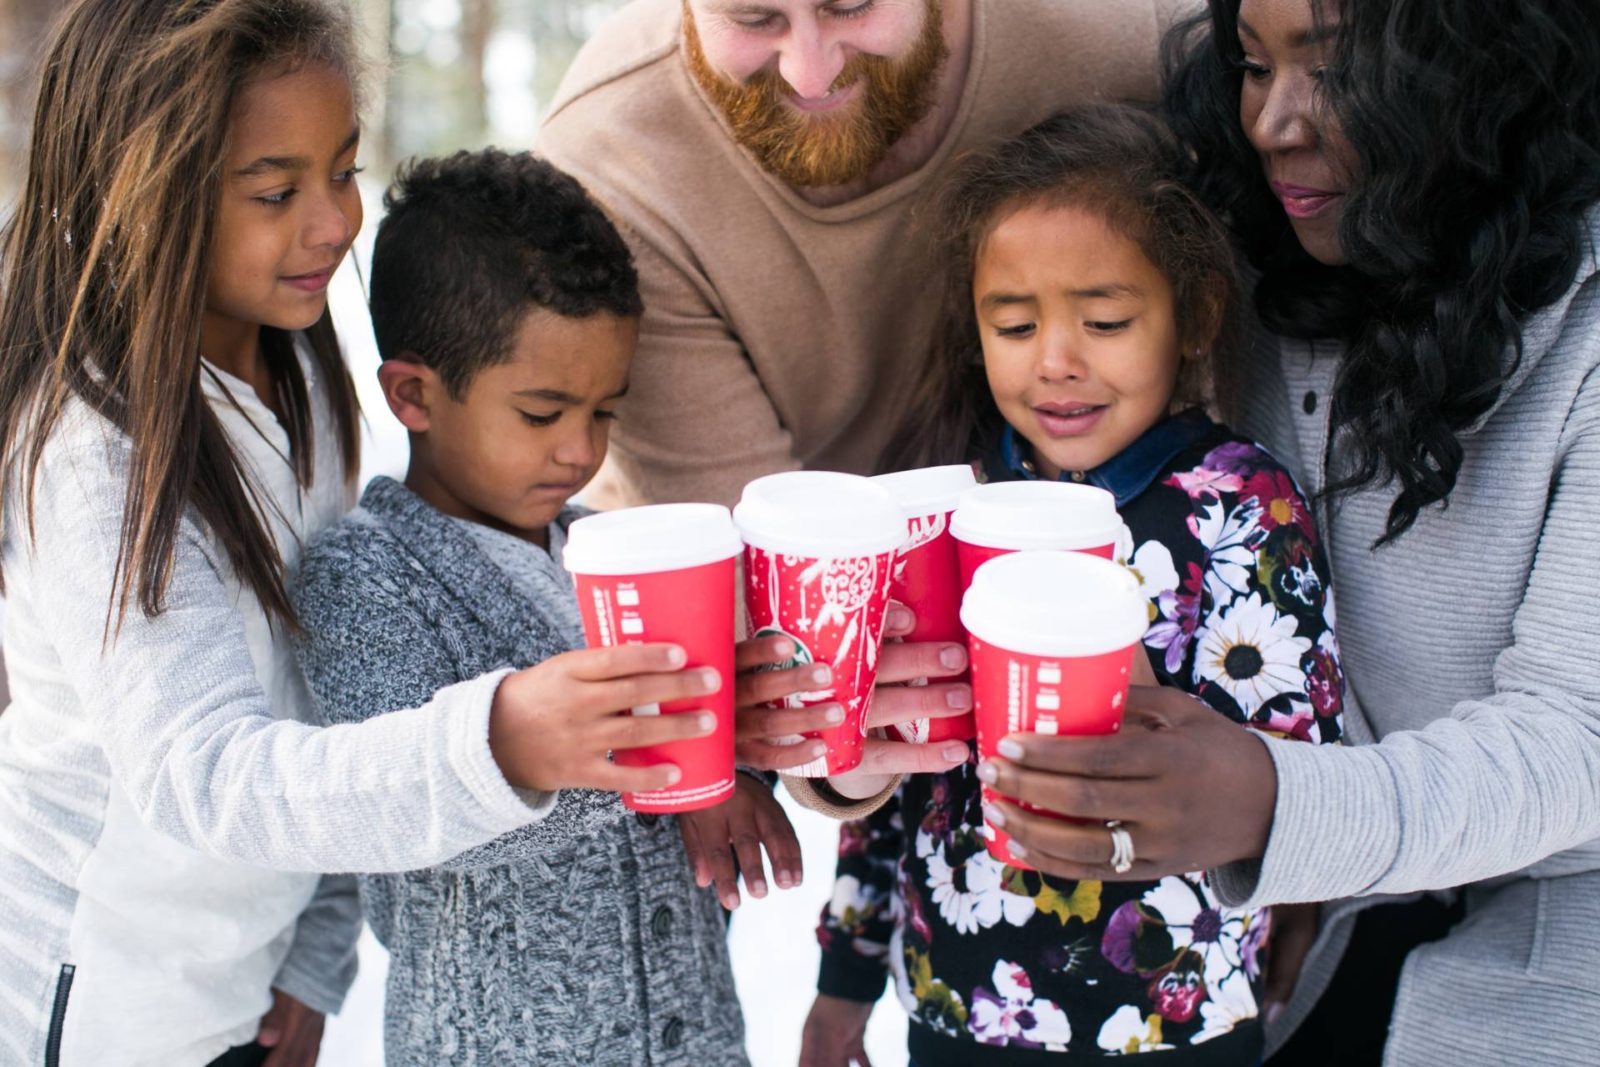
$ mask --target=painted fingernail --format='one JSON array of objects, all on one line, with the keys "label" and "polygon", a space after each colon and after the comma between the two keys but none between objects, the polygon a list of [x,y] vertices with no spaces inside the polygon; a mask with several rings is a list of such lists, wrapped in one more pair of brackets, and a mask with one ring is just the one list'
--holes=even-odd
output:
[{"label": "painted fingernail", "polygon": [[677,784],[682,776],[682,772],[677,766],[669,766],[666,773],[666,785],[671,786]]},{"label": "painted fingernail", "polygon": [[787,657],[793,655],[796,650],[793,642],[786,638],[779,637],[773,639],[770,646],[771,650],[774,655]]},{"label": "painted fingernail", "polygon": [[711,733],[716,729],[717,721],[715,714],[711,712],[701,712],[697,714],[696,722],[699,732],[703,734],[707,734]]},{"label": "painted fingernail", "polygon": [[677,646],[671,646],[667,651],[667,658],[670,666],[674,668],[679,668],[685,665],[687,661],[686,651],[682,648]]},{"label": "painted fingernail", "polygon": [[1005,818],[1003,813],[998,807],[988,804],[982,805],[983,816],[986,822],[992,826],[999,827],[1004,827],[1005,823]]},{"label": "painted fingernail", "polygon": [[716,692],[721,686],[719,673],[713,668],[703,668],[699,673],[701,684],[708,693]]},{"label": "painted fingernail", "polygon": [[915,617],[911,611],[903,607],[897,605],[892,607],[888,610],[886,623],[891,630],[904,630],[909,629],[914,625]]},{"label": "painted fingernail", "polygon": [[1015,840],[1007,841],[1007,849],[1014,858],[1025,858],[1028,854],[1028,850]]},{"label": "painted fingernail", "polygon": [[967,655],[964,649],[956,645],[950,645],[941,650],[939,654],[939,661],[942,666],[951,670],[958,670],[967,663]]},{"label": "painted fingernail", "polygon": [[940,754],[948,761],[965,761],[968,755],[968,748],[964,743],[956,742],[949,742],[940,747]]},{"label": "painted fingernail", "polygon": [[845,712],[844,708],[838,705],[831,705],[826,712],[825,719],[827,722],[835,724],[843,722],[845,716]]},{"label": "painted fingernail", "polygon": [[1023,746],[1018,742],[1010,738],[1004,738],[997,743],[998,754],[1009,759],[1021,759],[1024,755]]},{"label": "painted fingernail", "polygon": [[829,684],[832,680],[832,675],[831,668],[825,664],[821,664],[814,667],[809,675],[809,680],[816,685],[824,685]]},{"label": "painted fingernail", "polygon": [[997,782],[998,775],[997,770],[991,762],[985,760],[979,762],[976,772],[977,777],[986,784],[993,785]]},{"label": "painted fingernail", "polygon": [[959,686],[946,691],[946,705],[955,710],[969,710],[972,705],[972,697],[970,689],[964,686]]},{"label": "painted fingernail", "polygon": [[825,756],[827,750],[826,743],[818,741],[811,744],[808,749],[810,759],[819,759]]}]

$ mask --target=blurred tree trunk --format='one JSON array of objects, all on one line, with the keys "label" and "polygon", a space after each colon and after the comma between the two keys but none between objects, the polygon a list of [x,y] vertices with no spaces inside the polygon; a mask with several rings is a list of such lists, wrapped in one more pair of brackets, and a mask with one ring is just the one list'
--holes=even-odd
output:
[{"label": "blurred tree trunk", "polygon": [[363,140],[364,155],[377,163],[373,173],[385,173],[389,168],[394,143],[393,124],[394,118],[387,106],[393,53],[392,37],[395,18],[394,0],[358,0],[358,16],[361,27],[363,52],[371,64],[367,83],[363,118],[366,130]]},{"label": "blurred tree trunk", "polygon": [[61,0],[0,0],[0,80],[4,87],[0,103],[0,191],[8,199],[20,189],[37,84],[38,66],[43,57],[45,37],[54,19],[62,10]]},{"label": "blurred tree trunk", "polygon": [[464,106],[464,126],[474,141],[482,139],[488,132],[488,93],[485,72],[487,51],[495,20],[495,0],[461,0],[461,43],[466,63],[466,78]]}]

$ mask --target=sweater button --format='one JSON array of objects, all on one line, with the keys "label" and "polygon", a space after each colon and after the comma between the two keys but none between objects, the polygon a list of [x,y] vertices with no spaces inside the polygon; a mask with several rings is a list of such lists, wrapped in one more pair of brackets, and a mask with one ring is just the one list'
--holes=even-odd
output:
[{"label": "sweater button", "polygon": [[673,914],[670,908],[664,905],[657,908],[653,914],[650,923],[651,930],[656,938],[664,940],[670,936],[673,925]]},{"label": "sweater button", "polygon": [[1318,401],[1317,394],[1313,391],[1308,391],[1304,396],[1302,406],[1305,414],[1310,415],[1314,414],[1316,410]]},{"label": "sweater button", "polygon": [[662,1035],[662,1041],[663,1047],[670,1050],[679,1047],[682,1043],[684,1031],[684,1021],[678,1017],[674,1017],[667,1023]]}]

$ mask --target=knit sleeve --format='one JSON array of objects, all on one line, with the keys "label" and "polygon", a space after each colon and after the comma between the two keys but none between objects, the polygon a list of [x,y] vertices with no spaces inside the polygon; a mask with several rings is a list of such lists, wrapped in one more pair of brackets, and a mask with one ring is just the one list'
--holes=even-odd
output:
[{"label": "knit sleeve", "polygon": [[225,561],[214,559],[205,534],[188,518],[181,525],[162,614],[147,618],[135,602],[119,624],[108,625],[127,472],[126,447],[99,440],[76,448],[51,441],[35,493],[34,539],[13,519],[7,535],[16,534],[32,584],[49,592],[58,608],[44,618],[48,638],[76,686],[86,723],[105,753],[110,773],[147,824],[189,848],[257,865],[292,870],[406,870],[429,865],[526,823],[533,813],[504,780],[488,747],[488,714],[502,674],[492,674],[434,693],[423,705],[358,726],[318,727],[275,717],[257,677]]},{"label": "knit sleeve", "polygon": [[[314,546],[303,561],[295,599],[305,629],[296,647],[319,712],[331,723],[357,723],[416,705],[434,691],[459,679],[462,672],[446,635],[452,631],[435,616],[407,565],[409,557],[403,546],[359,525],[348,525]],[[569,847],[625,816],[618,793],[573,789],[552,793],[518,790],[532,820],[511,832],[434,864],[445,869],[472,870],[519,863]]]},{"label": "knit sleeve", "polygon": [[1269,847],[1259,861],[1231,865],[1216,872],[1218,888],[1228,899],[1252,905],[1452,887],[1515,871],[1600,835],[1600,670],[1591,641],[1594,576],[1600,564],[1600,372],[1594,372],[1581,390],[1566,427],[1528,585],[1512,622],[1512,642],[1495,660],[1493,691],[1456,705],[1448,716],[1420,730],[1391,732],[1376,744],[1327,750],[1268,742],[1279,780]]}]

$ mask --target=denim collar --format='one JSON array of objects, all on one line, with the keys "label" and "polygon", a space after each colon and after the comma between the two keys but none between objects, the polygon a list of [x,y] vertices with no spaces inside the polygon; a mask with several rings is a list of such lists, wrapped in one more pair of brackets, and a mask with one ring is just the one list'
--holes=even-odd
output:
[{"label": "denim collar", "polygon": [[[1122,507],[1145,491],[1175,456],[1202,439],[1212,430],[1213,424],[1201,408],[1192,408],[1162,420],[1150,428],[1120,453],[1101,465],[1088,471],[1063,471],[1058,480],[1088,483],[1111,492],[1115,496],[1118,507]],[[1008,424],[999,443],[999,460],[1006,478],[1035,480],[1039,477],[1027,455],[1027,445]]]}]

